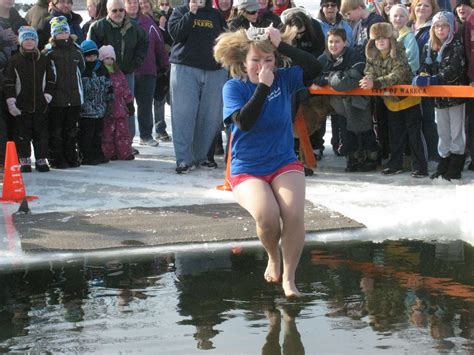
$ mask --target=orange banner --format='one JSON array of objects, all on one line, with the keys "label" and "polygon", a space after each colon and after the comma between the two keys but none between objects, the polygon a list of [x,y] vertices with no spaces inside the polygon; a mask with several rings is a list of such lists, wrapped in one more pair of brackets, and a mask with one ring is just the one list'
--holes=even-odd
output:
[{"label": "orange banner", "polygon": [[397,85],[383,89],[372,89],[368,90],[359,88],[349,91],[337,91],[328,86],[320,87],[314,85],[310,87],[310,94],[332,95],[354,95],[377,96],[409,96],[432,97],[453,97],[474,98],[474,87],[468,86],[451,86],[447,85],[431,86],[422,87],[409,85]]}]

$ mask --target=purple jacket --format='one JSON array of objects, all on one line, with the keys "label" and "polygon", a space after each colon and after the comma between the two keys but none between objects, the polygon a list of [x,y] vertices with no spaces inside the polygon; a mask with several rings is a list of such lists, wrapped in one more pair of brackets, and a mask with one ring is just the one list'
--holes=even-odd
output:
[{"label": "purple jacket", "polygon": [[113,84],[113,97],[114,95],[113,109],[110,115],[114,118],[128,117],[129,113],[127,108],[127,104],[133,102],[134,98],[129,89],[126,77],[121,71],[110,73],[110,78]]},{"label": "purple jacket", "polygon": [[[149,44],[147,53],[143,63],[135,72],[136,75],[156,75],[160,69],[168,69],[169,65],[169,58],[164,45],[164,40],[156,23],[148,16],[140,15],[138,21],[139,26],[143,28],[147,34],[149,39]],[[158,62],[161,67],[156,67]]]}]

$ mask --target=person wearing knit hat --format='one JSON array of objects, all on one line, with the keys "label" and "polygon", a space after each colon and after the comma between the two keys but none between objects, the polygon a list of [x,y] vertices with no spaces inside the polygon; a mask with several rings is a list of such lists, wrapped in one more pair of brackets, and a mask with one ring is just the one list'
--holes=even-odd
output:
[{"label": "person wearing knit hat", "polygon": [[[18,39],[20,46],[24,47],[24,49],[28,50],[32,50],[37,47],[38,43],[38,35],[36,31],[33,27],[27,26],[23,26],[19,28],[18,35]],[[25,44],[25,48],[24,45]]]},{"label": "person wearing knit hat", "polygon": [[91,40],[86,40],[81,43],[81,51],[86,61],[88,56],[95,55],[97,59],[98,54],[99,54],[97,46],[95,42]]},{"label": "person wearing knit hat", "polygon": [[128,85],[127,80],[116,61],[116,55],[114,49],[111,45],[104,45],[99,48],[99,58],[103,63],[108,71],[113,85],[113,94],[112,107],[109,114],[105,116],[104,123],[102,141],[102,150],[105,157],[111,160],[133,160],[134,158],[132,143],[133,138],[130,132],[128,124],[128,117],[135,114],[134,97]]},{"label": "person wearing knit hat", "polygon": [[50,104],[49,112],[50,128],[49,144],[50,160],[51,166],[58,169],[63,169],[80,166],[80,159],[77,147],[77,127],[80,116],[81,106],[83,103],[84,95],[81,76],[85,68],[85,61],[80,49],[76,42],[77,37],[74,35],[70,35],[70,29],[65,16],[54,17],[50,22],[52,35],[48,45],[45,49],[46,56],[51,62],[55,69],[56,77],[56,94]]},{"label": "person wearing knit hat", "polygon": [[107,163],[109,159],[105,157],[102,151],[102,135],[104,122],[104,118],[111,113],[113,105],[113,87],[108,70],[105,66],[98,58],[98,48],[94,41],[90,40],[86,40],[81,43],[81,50],[84,56],[85,62],[85,69],[82,75],[82,83],[84,94],[84,101],[81,107],[79,123],[78,143],[82,161],[81,165],[95,165],[103,163]]},{"label": "person wearing knit hat", "polygon": [[[430,32],[430,38],[423,49],[420,72],[413,80],[413,84],[418,86],[437,85],[463,85],[467,82],[465,52],[464,47],[459,39],[455,36],[456,24],[453,13],[445,11],[440,11],[433,17]],[[460,179],[464,165],[466,144],[464,130],[466,98],[454,98],[438,97],[434,99],[437,130],[439,136],[438,151],[441,158],[436,171],[431,178],[436,178],[440,176],[447,180]]]},{"label": "person wearing knit hat", "polygon": [[409,18],[409,12],[407,8],[403,5],[399,4],[392,5],[389,15],[389,19],[394,28],[398,32],[398,36],[397,40],[399,43],[403,43],[411,69],[414,74],[418,71],[419,67],[419,60],[420,55],[419,50],[414,33],[411,30],[407,25]]},{"label": "person wearing knit hat", "polygon": [[54,38],[61,37],[58,39],[66,39],[68,38],[70,33],[70,29],[69,25],[65,16],[60,16],[56,17],[53,17],[50,22],[51,28],[51,36]]},{"label": "person wearing knit hat", "polygon": [[99,52],[99,60],[103,61],[107,58],[112,58],[115,62],[116,58],[116,55],[113,46],[109,45],[105,45],[105,46],[100,47]]},{"label": "person wearing knit hat", "polygon": [[28,173],[32,171],[31,164],[31,144],[33,142],[36,170],[40,172],[48,172],[49,168],[47,160],[48,148],[48,119],[47,115],[48,105],[51,101],[55,92],[55,76],[50,62],[43,53],[38,50],[38,36],[34,28],[22,25],[19,29],[19,39],[20,49],[9,58],[7,67],[4,73],[4,91],[8,109],[11,115],[15,118],[13,122],[16,134],[15,139],[20,165],[21,172]]}]

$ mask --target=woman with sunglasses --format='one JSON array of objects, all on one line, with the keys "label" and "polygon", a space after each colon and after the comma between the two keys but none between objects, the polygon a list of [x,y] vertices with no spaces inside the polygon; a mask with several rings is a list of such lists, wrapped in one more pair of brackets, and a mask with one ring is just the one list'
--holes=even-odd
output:
[{"label": "woman with sunglasses", "polygon": [[257,0],[237,0],[233,8],[229,18],[228,25],[230,31],[235,31],[241,28],[248,29],[251,25],[254,27],[258,27],[257,24],[259,5]]},{"label": "woman with sunglasses", "polygon": [[344,20],[339,10],[340,8],[340,0],[321,0],[320,5],[320,10],[318,14],[317,19],[320,24],[325,37],[325,42],[327,39],[327,34],[331,28],[343,28],[346,32],[348,42],[347,46],[351,48],[352,42],[352,29],[348,22]]}]

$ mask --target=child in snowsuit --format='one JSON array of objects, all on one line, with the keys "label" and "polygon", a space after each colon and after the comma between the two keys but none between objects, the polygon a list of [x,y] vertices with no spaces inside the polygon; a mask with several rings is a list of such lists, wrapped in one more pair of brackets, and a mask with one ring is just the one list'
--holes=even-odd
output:
[{"label": "child in snowsuit", "polygon": [[124,74],[120,70],[116,62],[116,56],[113,46],[107,45],[99,48],[99,58],[104,64],[110,74],[110,78],[113,84],[113,106],[110,113],[104,118],[104,128],[102,140],[102,150],[106,158],[113,160],[134,160],[134,155],[132,154],[131,143],[132,139],[128,129],[128,117],[134,113],[134,109],[133,102],[134,98],[128,87],[127,81]]},{"label": "child in snowsuit", "polygon": [[85,71],[83,72],[82,81],[84,92],[84,102],[81,109],[79,125],[79,132],[78,141],[83,165],[95,165],[108,162],[102,152],[102,137],[104,118],[112,108],[113,102],[113,88],[108,71],[102,62],[98,58],[98,49],[96,44],[91,40],[85,40],[81,45],[81,50],[85,60]]},{"label": "child in snowsuit", "polygon": [[71,35],[67,19],[63,16],[51,18],[51,35],[50,42],[45,49],[46,57],[51,61],[56,74],[56,92],[50,104],[49,118],[50,122],[49,157],[51,166],[58,169],[62,169],[80,166],[77,144],[78,124],[81,107],[83,100],[83,91],[81,78],[81,74],[84,70],[85,66],[84,60],[79,47],[75,42],[77,37]]},{"label": "child in snowsuit", "polygon": [[[426,155],[422,141],[420,101],[420,97],[393,97],[383,97],[384,104],[387,108],[387,117],[389,132],[390,158],[382,172],[383,175],[394,175],[402,172],[403,158],[407,137],[411,151],[412,163],[412,169],[411,176],[415,178],[422,178],[428,175]],[[407,56],[402,44],[397,42],[397,34],[392,25],[388,23],[377,23],[370,28],[370,39],[366,47],[366,61],[365,76],[360,82],[360,86],[364,89],[381,89],[398,84],[409,84],[412,80],[412,70],[408,63]]]},{"label": "child in snowsuit", "polygon": [[[423,49],[420,70],[420,74],[414,78],[413,83],[418,86],[435,85],[462,85],[466,83],[466,63],[463,45],[455,36],[455,19],[453,14],[442,10],[433,17],[429,40]],[[435,114],[439,138],[438,149],[441,158],[436,171],[431,178],[435,178],[441,176],[446,179],[460,179],[465,160],[465,144],[466,144],[464,127],[465,123],[465,98],[435,98]]]},{"label": "child in snowsuit", "polygon": [[47,114],[48,104],[54,95],[55,77],[49,61],[38,49],[38,36],[34,27],[22,26],[19,30],[19,51],[10,58],[5,74],[5,82],[4,91],[9,112],[14,118],[16,134],[15,138],[20,164],[20,170],[25,173],[32,171],[31,164],[31,141],[33,142],[36,170],[40,172],[49,172],[49,167],[47,162],[48,144],[48,119]]}]

